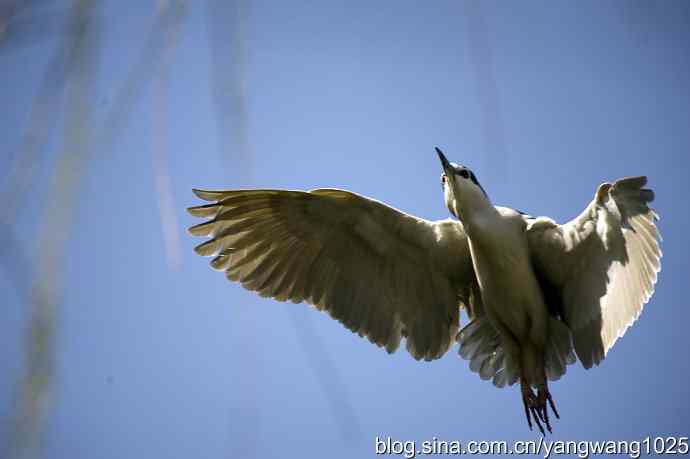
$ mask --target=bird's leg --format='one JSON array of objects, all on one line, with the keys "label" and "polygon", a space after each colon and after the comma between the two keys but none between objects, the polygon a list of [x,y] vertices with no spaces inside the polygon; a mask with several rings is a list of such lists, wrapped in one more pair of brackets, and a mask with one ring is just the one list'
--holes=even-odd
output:
[{"label": "bird's leg", "polygon": [[[552,399],[549,393],[548,388],[546,375],[544,369],[544,359],[542,350],[543,346],[537,346],[527,343],[523,350],[522,357],[521,386],[524,406],[530,428],[532,427],[530,419],[530,414],[538,426],[542,434],[545,434],[544,425],[550,434],[552,430],[548,412],[547,400],[557,418],[559,417]],[[532,387],[537,389],[535,394]]]},{"label": "bird's leg", "polygon": [[523,374],[520,379],[522,397],[525,413],[530,431],[533,427],[532,422],[532,417],[534,420],[542,434],[545,435],[545,432],[542,426],[541,422],[543,419],[541,410],[538,409],[538,399],[533,392],[527,379]]},{"label": "bird's leg", "polygon": [[560,417],[552,397],[548,388],[548,384],[545,382],[543,387],[538,390],[537,398],[540,404],[543,405],[545,415],[547,415],[546,404],[547,401],[557,419],[560,419]]},{"label": "bird's leg", "polygon": [[529,428],[531,431],[533,427],[530,414],[530,409],[531,401],[534,396],[530,387],[521,379],[521,389],[523,405],[524,405],[525,414]]},{"label": "bird's leg", "polygon": [[[539,387],[537,390],[536,404],[536,408],[541,418],[544,422],[549,433],[552,433],[552,430],[549,419],[547,406],[546,404],[547,398],[550,398],[546,384],[545,382],[544,385]],[[558,416],[554,410],[554,413]]]},{"label": "bird's leg", "polygon": [[549,419],[547,402],[557,419],[561,418],[560,417],[556,408],[552,397],[549,391],[547,382],[545,377],[543,383],[538,386],[536,398],[534,400],[534,410],[536,410],[539,417],[544,423],[551,434],[552,430]]}]

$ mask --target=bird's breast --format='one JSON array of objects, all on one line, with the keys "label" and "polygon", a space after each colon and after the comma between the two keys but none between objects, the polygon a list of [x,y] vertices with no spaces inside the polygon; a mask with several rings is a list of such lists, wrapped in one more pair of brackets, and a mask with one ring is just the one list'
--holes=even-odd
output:
[{"label": "bird's breast", "polygon": [[541,291],[531,266],[527,244],[524,234],[519,228],[508,224],[496,224],[479,235],[470,236],[470,248],[473,264],[484,303],[490,318],[498,318],[512,329],[516,335],[522,335],[529,317],[539,314],[544,307]]}]

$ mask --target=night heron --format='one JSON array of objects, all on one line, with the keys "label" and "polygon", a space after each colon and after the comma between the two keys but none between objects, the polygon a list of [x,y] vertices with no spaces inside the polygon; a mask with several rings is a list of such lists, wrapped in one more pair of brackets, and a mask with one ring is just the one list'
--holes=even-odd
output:
[{"label": "night heron", "polygon": [[[543,433],[542,423],[551,431],[547,405],[559,417],[546,381],[560,378],[577,357],[586,369],[600,363],[619,337],[635,321],[652,294],[660,267],[660,236],[655,224],[658,216],[648,205],[655,193],[645,187],[646,177],[626,178],[599,186],[591,203],[579,216],[562,226],[545,217],[534,218],[509,208],[494,206],[471,169],[449,162],[437,147],[443,170],[441,178],[446,206],[455,219],[430,222],[404,213],[380,202],[340,189],[318,189],[307,192],[268,189],[215,191],[193,190],[198,197],[213,203],[189,208],[192,215],[211,219],[188,229],[192,235],[212,238],[196,247],[197,254],[214,257],[211,266],[248,289],[280,301],[307,302],[331,315],[352,331],[393,353],[405,337],[407,351],[416,359],[432,360],[441,357],[456,340],[460,354],[483,379],[491,379],[498,388],[520,383],[526,418],[531,430],[533,419]],[[460,306],[465,307],[471,321],[458,333]]]}]

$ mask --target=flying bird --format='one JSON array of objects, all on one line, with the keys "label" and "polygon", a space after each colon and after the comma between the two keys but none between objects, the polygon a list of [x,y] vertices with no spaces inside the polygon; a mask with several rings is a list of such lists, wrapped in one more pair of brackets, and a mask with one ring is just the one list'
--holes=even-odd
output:
[{"label": "flying bird", "polygon": [[[268,189],[208,191],[194,189],[196,196],[212,203],[188,208],[193,216],[211,219],[188,229],[192,235],[211,237],[194,249],[200,255],[214,257],[210,265],[247,289],[279,301],[306,302],[327,313],[353,332],[392,353],[405,337],[405,347],[415,359],[438,360],[456,341],[471,370],[500,388],[519,383],[525,414],[530,430],[535,422],[543,434],[552,429],[547,406],[559,417],[547,382],[559,379],[578,358],[585,369],[599,364],[637,318],[652,295],[660,267],[660,235],[655,223],[659,217],[648,205],[654,198],[653,191],[645,188],[647,177],[626,178],[600,185],[590,203],[579,216],[562,225],[546,217],[533,217],[510,208],[494,206],[471,169],[448,161],[440,149],[435,148],[443,168],[441,179],[445,203],[453,218],[431,222],[402,212],[381,202],[342,189],[317,189],[308,192]],[[459,316],[461,306],[466,309],[470,322],[460,331]]]}]

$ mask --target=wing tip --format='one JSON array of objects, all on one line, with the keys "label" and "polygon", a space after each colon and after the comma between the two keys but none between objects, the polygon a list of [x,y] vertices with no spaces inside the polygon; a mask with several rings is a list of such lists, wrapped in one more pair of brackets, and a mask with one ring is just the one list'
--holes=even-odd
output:
[{"label": "wing tip", "polygon": [[217,201],[218,195],[222,192],[210,190],[205,190],[196,188],[192,188],[192,192],[199,198],[206,201]]},{"label": "wing tip", "polygon": [[194,250],[198,255],[206,257],[209,256],[216,256],[218,253],[218,241],[215,239],[211,239],[194,247]]},{"label": "wing tip", "polygon": [[221,206],[216,203],[212,203],[196,206],[191,206],[186,209],[189,214],[195,217],[206,218],[215,218]]},{"label": "wing tip", "polygon": [[636,189],[640,189],[646,185],[648,181],[648,177],[644,175],[640,175],[642,176],[637,176],[625,177],[618,180],[613,185],[617,187],[622,187]]},{"label": "wing tip", "polygon": [[210,236],[212,233],[215,225],[215,221],[208,221],[189,227],[187,230],[188,233],[193,236],[197,236],[201,237],[206,236]]}]

